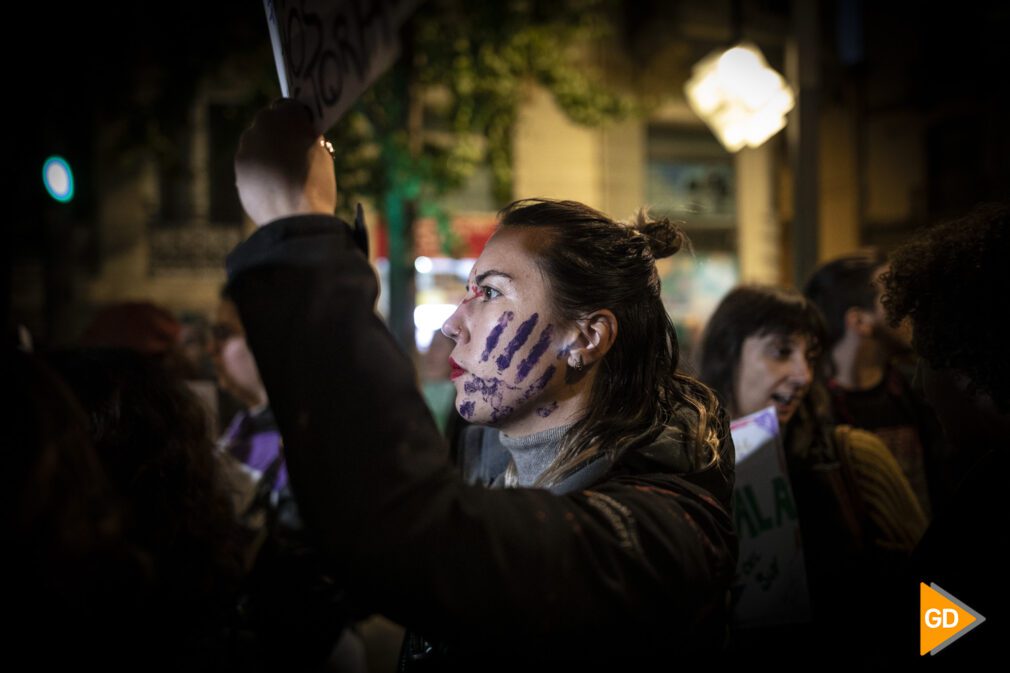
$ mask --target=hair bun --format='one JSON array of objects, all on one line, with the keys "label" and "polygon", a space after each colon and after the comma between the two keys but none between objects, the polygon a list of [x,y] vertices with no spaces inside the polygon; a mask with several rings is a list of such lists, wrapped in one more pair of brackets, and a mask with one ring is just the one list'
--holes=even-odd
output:
[{"label": "hair bun", "polygon": [[650,217],[646,209],[642,207],[632,219],[630,223],[631,228],[646,237],[650,249],[654,258],[659,259],[671,256],[675,254],[684,247],[690,248],[690,242],[686,235],[681,228],[682,222],[675,222],[665,217],[654,219]]}]

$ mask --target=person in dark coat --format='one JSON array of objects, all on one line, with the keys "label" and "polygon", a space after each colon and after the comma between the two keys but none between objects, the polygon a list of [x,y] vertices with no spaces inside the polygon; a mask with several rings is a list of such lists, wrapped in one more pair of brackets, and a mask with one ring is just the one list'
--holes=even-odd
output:
[{"label": "person in dark coat", "polygon": [[228,258],[229,292],[236,302],[284,440],[291,485],[306,523],[357,601],[411,629],[403,654],[405,666],[493,665],[526,661],[601,662],[718,651],[726,636],[727,593],[736,560],[736,540],[729,515],[734,457],[725,418],[709,388],[678,372],[678,339],[661,301],[655,259],[677,252],[685,239],[667,220],[619,223],[580,203],[538,200],[519,202],[501,211],[501,225],[471,272],[464,299],[443,330],[452,339],[457,411],[487,428],[461,468],[449,464],[447,448],[417,388],[412,367],[374,310],[378,287],[355,228],[334,217],[336,194],[333,165],[304,108],[288,100],[263,110],[243,136],[236,158],[237,185],[244,208],[259,229]]},{"label": "person in dark coat", "polygon": [[[980,207],[968,215],[932,228],[892,253],[890,272],[883,277],[885,292],[882,300],[894,325],[906,318],[912,322],[912,346],[920,357],[916,378],[926,399],[936,413],[953,456],[948,468],[957,486],[949,502],[936,513],[913,555],[913,565],[906,585],[905,616],[917,613],[920,585],[936,585],[982,615],[986,621],[925,661],[942,667],[995,661],[1001,652],[1007,625],[1004,580],[1005,558],[1010,539],[1004,517],[1007,509],[1004,491],[1010,463],[1010,364],[1000,308],[1010,293],[1010,276],[1006,267],[1010,252],[1010,207],[1004,204]],[[917,657],[919,629],[910,617],[901,620],[906,638],[897,640],[906,659]]]}]

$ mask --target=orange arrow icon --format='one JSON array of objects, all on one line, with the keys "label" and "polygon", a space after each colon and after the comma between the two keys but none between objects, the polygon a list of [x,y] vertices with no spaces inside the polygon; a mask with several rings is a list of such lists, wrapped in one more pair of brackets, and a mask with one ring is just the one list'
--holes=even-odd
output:
[{"label": "orange arrow icon", "polygon": [[929,653],[933,656],[985,621],[983,616],[934,583],[930,586],[920,582],[920,656]]}]

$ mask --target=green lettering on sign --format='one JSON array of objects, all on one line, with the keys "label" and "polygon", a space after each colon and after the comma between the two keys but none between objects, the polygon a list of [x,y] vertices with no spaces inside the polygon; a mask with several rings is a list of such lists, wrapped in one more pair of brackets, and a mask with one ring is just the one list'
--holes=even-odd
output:
[{"label": "green lettering on sign", "polygon": [[735,522],[738,534],[745,535],[744,527],[748,528],[745,534],[749,537],[755,537],[759,534],[772,529],[774,525],[773,520],[763,514],[751,485],[746,485],[734,491]]},{"label": "green lettering on sign", "polygon": [[776,477],[773,481],[773,490],[775,502],[776,516],[776,524],[781,526],[783,522],[783,514],[787,515],[790,521],[795,521],[797,518],[795,507],[788,485],[784,478],[780,477]]}]

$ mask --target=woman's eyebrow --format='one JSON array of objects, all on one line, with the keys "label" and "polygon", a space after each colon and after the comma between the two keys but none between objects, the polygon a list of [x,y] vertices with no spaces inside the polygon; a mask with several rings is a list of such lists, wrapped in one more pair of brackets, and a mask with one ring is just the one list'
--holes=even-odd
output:
[{"label": "woman's eyebrow", "polygon": [[512,276],[502,271],[492,269],[479,274],[475,278],[475,283],[479,284],[483,282],[487,277],[492,276],[500,276],[505,278],[509,280],[513,280]]},{"label": "woman's eyebrow", "polygon": [[775,348],[790,347],[794,346],[794,341],[791,336],[779,334],[773,334],[767,343],[770,348]]}]

